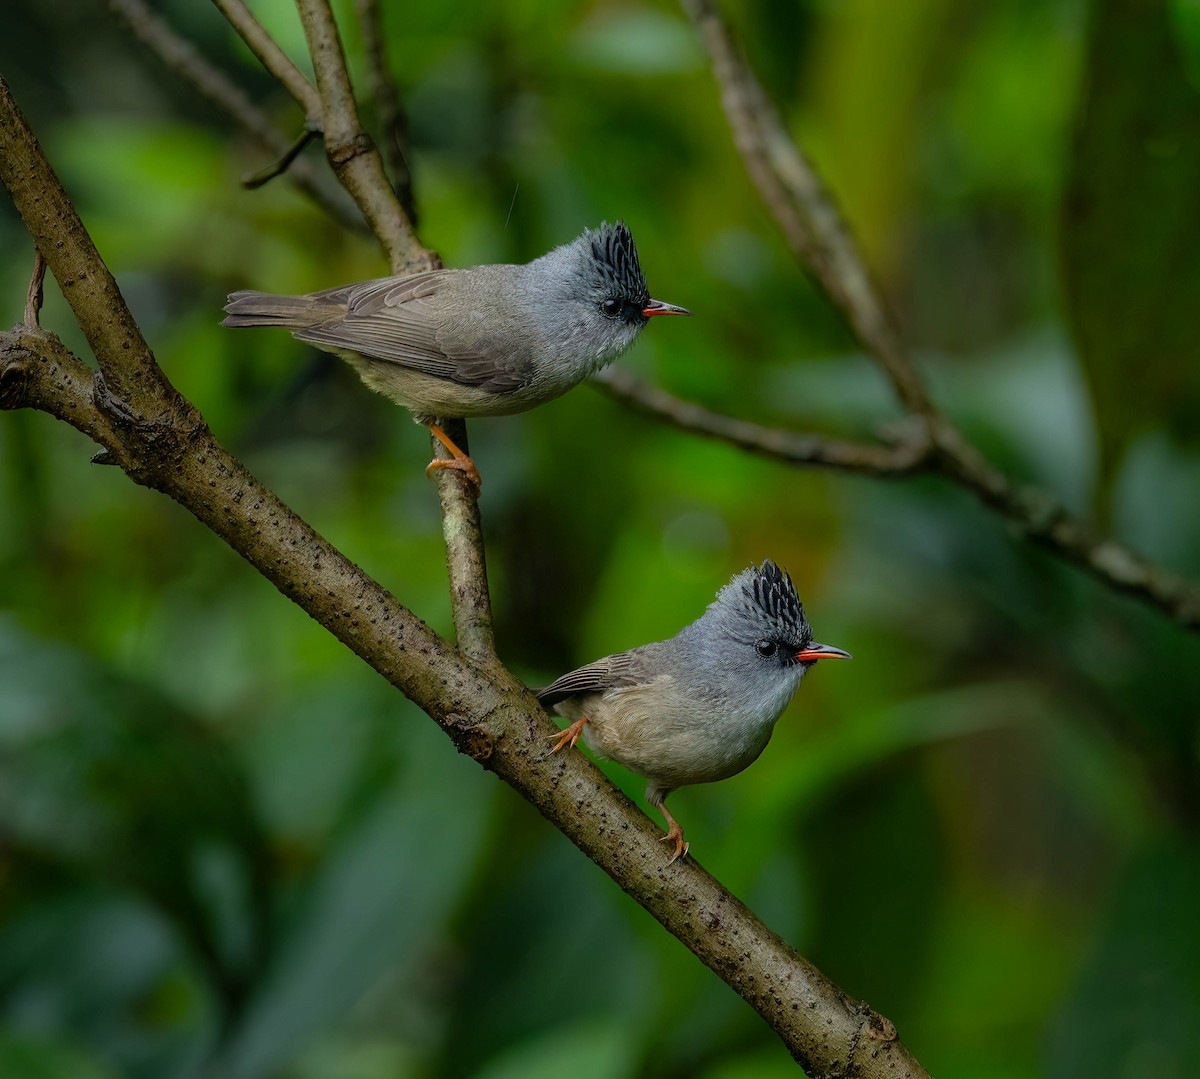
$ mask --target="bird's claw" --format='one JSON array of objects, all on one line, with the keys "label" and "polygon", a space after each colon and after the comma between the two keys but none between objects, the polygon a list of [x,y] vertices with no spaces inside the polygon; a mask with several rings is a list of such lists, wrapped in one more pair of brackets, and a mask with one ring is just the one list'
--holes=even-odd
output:
[{"label": "bird's claw", "polygon": [[549,740],[555,740],[556,744],[550,749],[550,755],[567,746],[574,748],[580,739],[584,725],[588,722],[587,717],[581,717],[566,728],[551,736]]},{"label": "bird's claw", "polygon": [[674,841],[676,845],[675,852],[667,864],[669,866],[678,860],[687,856],[690,844],[684,841],[682,828],[672,820],[669,831],[661,837],[660,842]]},{"label": "bird's claw", "polygon": [[474,463],[469,457],[439,458],[434,458],[427,466],[425,471],[427,476],[431,478],[435,470],[451,469],[462,472],[475,488],[476,494],[480,491],[482,482],[481,477]]}]

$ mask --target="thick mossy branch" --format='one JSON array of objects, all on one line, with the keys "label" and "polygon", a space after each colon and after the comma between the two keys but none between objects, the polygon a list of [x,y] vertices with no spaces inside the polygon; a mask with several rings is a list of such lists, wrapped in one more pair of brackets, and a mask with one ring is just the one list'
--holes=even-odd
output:
[{"label": "thick mossy branch", "polygon": [[0,336],[0,407],[37,407],[83,430],[139,481],[174,498],[294,601],[432,717],[459,747],[514,788],[762,1015],[809,1074],[868,1077],[925,1076],[886,1020],[846,996],[769,929],[693,860],[669,866],[655,826],[580,754],[547,754],[552,726],[533,697],[496,662],[477,663],[449,644],[297,516],[220,445],[194,408],[176,392],[157,365],[113,281],[4,84],[0,79],[0,154],[4,181],[38,248],[54,252],[49,269],[72,276],[64,289],[101,367],[97,374],[48,333],[21,327]]}]

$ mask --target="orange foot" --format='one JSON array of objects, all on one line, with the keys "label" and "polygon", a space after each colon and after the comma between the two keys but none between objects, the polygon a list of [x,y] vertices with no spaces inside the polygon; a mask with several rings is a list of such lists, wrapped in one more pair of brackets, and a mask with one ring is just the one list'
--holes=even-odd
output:
[{"label": "orange foot", "polygon": [[668,833],[661,838],[661,842],[675,841],[675,853],[666,865],[673,864],[676,860],[687,856],[690,844],[684,841],[684,834],[680,825],[672,818],[668,817],[670,824]]},{"label": "orange foot", "polygon": [[441,429],[437,424],[429,423],[428,426],[431,432],[452,455],[450,459],[436,458],[430,462],[425,471],[427,476],[431,476],[434,470],[451,469],[462,472],[474,486],[477,495],[481,488],[481,477],[474,463]]},{"label": "orange foot", "polygon": [[557,741],[551,750],[551,754],[567,746],[574,748],[582,734],[583,728],[588,721],[587,717],[581,717],[568,727],[551,737]]},{"label": "orange foot", "polygon": [[478,493],[481,487],[481,477],[472,460],[464,455],[462,458],[453,458],[449,459],[435,458],[426,467],[426,475],[432,477],[432,473],[436,470],[450,469],[463,472]]}]

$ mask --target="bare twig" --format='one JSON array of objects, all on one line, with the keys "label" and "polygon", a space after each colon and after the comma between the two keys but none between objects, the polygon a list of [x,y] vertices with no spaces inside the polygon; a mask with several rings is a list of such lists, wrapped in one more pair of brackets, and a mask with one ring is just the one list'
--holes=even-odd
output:
[{"label": "bare twig", "polygon": [[372,97],[383,143],[383,151],[397,196],[410,222],[415,228],[418,224],[411,172],[408,160],[409,138],[406,112],[388,63],[380,0],[356,0],[356,8],[361,26],[369,67]]},{"label": "bare twig", "polygon": [[[158,423],[190,423],[192,408],[180,397],[161,372],[110,272],[100,257],[56,175],[45,160],[12,99],[6,82],[0,77],[0,102],[5,114],[0,126],[0,175],[48,267],[57,280],[99,364],[106,399],[115,410],[134,410]],[[48,215],[73,230],[69,243],[40,225]],[[94,301],[80,306],[76,300],[86,292]]]},{"label": "bare twig", "polygon": [[979,451],[954,429],[944,425],[938,433],[935,456],[936,470],[947,476],[1005,519],[1021,535],[1059,557],[1083,569],[1106,586],[1157,608],[1187,630],[1200,633],[1200,586],[1162,568],[1096,530],[1092,525],[1068,512],[1056,498],[1039,488],[1015,484],[988,463]]},{"label": "bare twig", "polygon": [[[344,186],[356,200],[386,251],[394,273],[432,268],[441,264],[436,255],[422,246],[386,178],[379,155],[360,125],[341,42],[328,0],[298,0],[322,101],[327,156]],[[459,647],[472,659],[482,662],[493,660],[495,653],[480,513],[476,493],[458,476],[442,471],[436,480],[442,505],[451,599]],[[454,422],[455,437],[466,438],[466,423]]]},{"label": "bare twig", "polygon": [[242,180],[242,186],[251,190],[258,189],[287,171],[310,141],[317,137],[321,133],[306,127],[284,154],[275,162]]},{"label": "bare twig", "polygon": [[307,121],[311,127],[318,127],[322,118],[321,102],[317,91],[309,80],[279,46],[241,0],[212,0],[215,5],[266,69],[277,79],[305,112]]},{"label": "bare twig", "polygon": [[[279,131],[265,113],[256,106],[238,86],[200,54],[188,40],[182,38],[145,0],[108,0],[109,7],[136,38],[170,70],[188,82],[204,97],[229,117],[276,159],[282,156],[291,148],[291,141]],[[303,192],[345,227],[362,230],[366,225],[345,194],[324,171],[318,172],[307,161],[297,160],[289,171],[289,178]]]},{"label": "bare twig", "polygon": [[[906,411],[925,425],[929,444],[922,452],[922,468],[945,475],[1002,516],[1022,534],[1060,558],[1082,568],[1109,587],[1152,605],[1189,630],[1200,631],[1200,586],[1157,567],[1065,510],[1059,501],[1044,491],[1016,485],[990,463],[934,405],[850,234],[820,178],[798,148],[733,41],[712,0],[681,0],[710,54],[734,141],[751,176],[794,253],[814,274],[861,341],[886,374]],[[676,425],[711,437],[717,421],[710,413],[701,422],[694,414],[686,424],[678,421],[681,403],[671,401],[659,390],[656,408],[641,407]],[[835,463],[813,459],[794,462],[840,467]],[[748,449],[765,437],[757,431]]]},{"label": "bare twig", "polygon": [[46,264],[40,250],[35,247],[34,256],[34,264],[27,292],[24,310],[23,325],[32,328],[38,328],[40,324],[40,313],[43,302],[43,290]]},{"label": "bare twig", "polygon": [[914,364],[903,348],[900,337],[832,197],[783,124],[768,97],[740,53],[711,0],[681,0],[710,54],[732,134],[750,175],[792,249],[843,312],[855,332],[883,368],[905,410],[930,419],[934,411]]},{"label": "bare twig", "polygon": [[[465,655],[479,664],[494,662],[496,657],[489,586],[477,490],[461,471],[441,468],[434,475],[441,504],[456,642]],[[466,423],[460,419],[446,419],[441,424],[444,433],[465,453],[469,453]],[[439,440],[431,436],[432,451],[436,457],[448,456],[448,452]]]},{"label": "bare twig", "polygon": [[639,379],[625,370],[613,367],[594,375],[592,381],[613,398],[681,430],[726,443],[756,455],[795,465],[819,466],[847,472],[887,477],[901,477],[925,471],[930,467],[933,449],[923,426],[910,426],[888,446],[843,441],[812,434],[789,432],[730,417],[680,399]]},{"label": "bare twig", "polygon": [[[37,407],[64,419],[100,442],[137,481],[167,494],[184,506],[300,606],[428,713],[460,748],[515,788],[670,931],[761,1013],[809,1074],[877,1079],[926,1075],[901,1042],[877,1037],[890,1027],[882,1017],[846,996],[795,952],[693,860],[668,866],[655,826],[580,754],[547,755],[544,742],[552,728],[536,701],[498,664],[477,665],[446,642],[292,512],[222,447],[186,400],[179,413],[191,423],[162,423],[156,410],[160,391],[177,394],[159,371],[150,391],[133,393],[114,410],[103,381],[137,385],[151,378],[155,361],[114,286],[72,205],[42,195],[62,188],[0,78],[0,176],[39,248],[59,253],[48,260],[96,352],[104,377],[91,371],[49,334],[29,330],[0,334],[0,407]],[[92,329],[108,316],[119,332],[105,336]],[[70,286],[59,270],[72,272]]]},{"label": "bare twig", "polygon": [[321,124],[325,139],[326,154],[339,180],[354,199],[384,249],[394,273],[409,272],[431,268],[436,258],[420,244],[386,177],[378,152],[360,123],[339,34],[327,0],[297,0],[316,75],[321,104]]}]

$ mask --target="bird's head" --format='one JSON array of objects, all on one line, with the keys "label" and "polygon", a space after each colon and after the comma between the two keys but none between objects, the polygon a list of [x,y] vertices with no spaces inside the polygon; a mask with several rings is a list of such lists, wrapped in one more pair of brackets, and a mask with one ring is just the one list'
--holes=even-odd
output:
[{"label": "bird's head", "polygon": [[819,659],[852,657],[844,650],[815,642],[802,605],[790,576],[770,560],[765,560],[760,568],[753,565],[735,576],[719,593],[703,617],[708,633],[720,643],[722,662],[730,670],[765,685],[796,687],[805,672]]},{"label": "bird's head", "polygon": [[688,310],[650,298],[632,235],[623,222],[612,225],[605,223],[529,264],[535,313],[543,333],[554,338],[566,354],[589,357],[600,367],[631,345],[650,318],[662,315],[689,315]]}]

